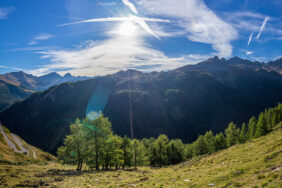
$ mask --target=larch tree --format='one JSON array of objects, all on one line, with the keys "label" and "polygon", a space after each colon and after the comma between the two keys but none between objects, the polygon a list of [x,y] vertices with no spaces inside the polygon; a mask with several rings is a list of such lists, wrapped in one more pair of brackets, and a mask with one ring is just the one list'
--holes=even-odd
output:
[{"label": "larch tree", "polygon": [[265,115],[263,112],[261,112],[258,119],[257,126],[255,134],[255,138],[257,138],[266,134],[267,134],[268,131],[267,122]]},{"label": "larch tree", "polygon": [[101,114],[98,118],[95,119],[87,118],[83,121],[83,126],[84,124],[87,133],[86,137],[90,153],[94,158],[94,160],[90,160],[95,163],[95,166],[96,170],[99,170],[100,163],[100,159],[102,152],[103,146],[105,142],[109,135],[112,135],[111,122]]},{"label": "larch tree", "polygon": [[243,123],[241,128],[240,135],[240,143],[245,143],[247,141],[248,137],[248,131],[245,123]]},{"label": "larch tree", "polygon": [[204,139],[206,143],[208,149],[208,153],[212,153],[215,152],[215,137],[212,131],[207,131],[204,136]]},{"label": "larch tree", "polygon": [[216,135],[215,140],[215,150],[218,151],[226,148],[227,146],[226,139],[223,133],[221,131],[221,133]]},{"label": "larch tree", "polygon": [[249,121],[248,126],[248,133],[249,139],[251,139],[255,137],[256,130],[257,124],[257,120],[255,116],[252,116]]},{"label": "larch tree", "polygon": [[81,171],[82,167],[87,151],[87,146],[85,136],[84,128],[79,119],[76,119],[76,121],[70,125],[70,135],[68,135],[64,141],[64,146],[60,147],[58,150],[58,158],[62,160],[66,163],[74,164],[75,162],[77,165],[77,171]]},{"label": "larch tree", "polygon": [[230,147],[238,143],[239,143],[239,131],[241,130],[237,129],[236,124],[235,125],[232,121],[225,130],[226,139],[227,143],[227,146]]}]

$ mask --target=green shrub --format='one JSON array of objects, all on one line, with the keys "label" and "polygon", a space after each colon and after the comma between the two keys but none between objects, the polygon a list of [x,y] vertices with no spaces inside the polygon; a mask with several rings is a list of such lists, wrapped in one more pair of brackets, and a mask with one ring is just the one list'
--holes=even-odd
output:
[{"label": "green shrub", "polygon": [[7,134],[11,134],[10,130],[4,126],[2,124],[2,127],[5,133]]},{"label": "green shrub", "polygon": [[264,175],[260,175],[257,177],[260,181],[260,179],[264,179],[266,177]]}]

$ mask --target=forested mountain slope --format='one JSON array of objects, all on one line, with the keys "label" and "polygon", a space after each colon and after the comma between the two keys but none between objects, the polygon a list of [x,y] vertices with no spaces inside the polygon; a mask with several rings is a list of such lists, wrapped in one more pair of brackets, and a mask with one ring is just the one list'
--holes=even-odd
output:
[{"label": "forested mountain slope", "polygon": [[[130,114],[132,114],[134,136],[138,138],[156,136],[162,133],[167,135],[171,138],[181,138],[185,142],[190,142],[196,139],[198,135],[210,129],[215,132],[222,131],[231,120],[239,124],[249,119],[252,115],[256,115],[267,107],[273,107],[282,101],[282,77],[277,68],[271,70],[263,63],[247,61],[237,58],[233,58],[229,60],[219,59],[215,57],[199,64],[186,66],[172,71],[162,72],[144,73],[132,70],[124,71],[115,74],[74,83],[66,83],[51,88],[41,93],[35,93],[27,99],[12,106],[0,114],[0,121],[17,134],[21,136],[30,143],[47,151],[54,153],[64,137],[69,133],[69,124],[76,118],[84,118],[88,112],[102,110],[112,123],[114,132],[120,135],[130,135]],[[276,64],[280,65],[281,60],[277,60]]]}]

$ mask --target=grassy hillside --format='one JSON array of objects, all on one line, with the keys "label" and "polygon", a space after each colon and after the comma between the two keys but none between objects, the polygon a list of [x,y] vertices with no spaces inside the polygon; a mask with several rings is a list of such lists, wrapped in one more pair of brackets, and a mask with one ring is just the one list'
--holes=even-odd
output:
[{"label": "grassy hillside", "polygon": [[282,122],[272,132],[267,135],[240,145],[236,145],[232,147],[214,154],[193,159],[178,165],[159,168],[142,167],[135,171],[127,170],[93,172],[88,171],[76,172],[74,166],[65,166],[52,162],[47,165],[40,165],[32,164],[28,166],[17,165],[13,166],[9,165],[0,165],[1,179],[0,184],[4,186],[34,186],[67,187],[276,187],[281,187],[282,171]]},{"label": "grassy hillside", "polygon": [[18,143],[15,139],[15,137],[19,140],[23,147],[27,149],[28,150],[28,154],[20,153],[21,152],[16,152],[8,145],[6,140],[1,132],[0,133],[0,164],[19,164],[34,163],[46,161],[55,159],[53,156],[45,152],[44,152],[37,148],[28,144],[21,138],[16,135],[13,136],[12,134],[6,127],[2,126],[4,131],[7,136],[7,137],[15,146],[17,150],[21,150],[21,148]]}]

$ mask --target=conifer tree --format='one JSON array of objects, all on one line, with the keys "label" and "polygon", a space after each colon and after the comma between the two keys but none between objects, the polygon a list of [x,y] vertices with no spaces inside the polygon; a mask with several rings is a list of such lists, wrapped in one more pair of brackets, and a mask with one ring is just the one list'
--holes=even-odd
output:
[{"label": "conifer tree", "polygon": [[205,133],[204,138],[206,144],[208,149],[208,153],[212,153],[215,152],[215,137],[212,131],[209,131]]},{"label": "conifer tree", "polygon": [[81,171],[83,163],[86,155],[86,151],[87,147],[85,137],[85,133],[82,128],[84,128],[79,119],[76,119],[76,121],[70,125],[70,135],[68,135],[64,141],[64,146],[58,148],[58,158],[65,162],[66,163],[73,164],[77,163],[77,171]]},{"label": "conifer tree", "polygon": [[188,160],[189,159],[193,157],[193,145],[191,144],[187,144],[185,148],[185,156]]},{"label": "conifer tree", "polygon": [[232,121],[228,126],[226,130],[225,128],[226,142],[227,140],[227,146],[230,147],[238,143],[239,143],[239,131],[241,130],[237,129],[236,124],[235,125]]},{"label": "conifer tree", "polygon": [[133,139],[132,142],[132,149],[133,159],[134,169],[137,170],[137,166],[145,165],[147,159],[145,149],[146,151],[145,145],[144,147],[143,143],[136,139]]},{"label": "conifer tree", "polygon": [[247,128],[245,123],[243,123],[241,128],[240,135],[240,143],[245,143],[247,141],[248,137],[248,133]]},{"label": "conifer tree", "polygon": [[109,143],[105,143],[110,135],[112,135],[111,122],[101,114],[96,119],[86,118],[83,122],[83,124],[85,128],[86,133],[86,137],[89,153],[88,155],[92,157],[93,158],[88,161],[88,163],[92,166],[94,162],[95,165],[96,170],[99,170],[100,163],[102,154],[104,147],[102,147],[106,144],[110,144]]},{"label": "conifer tree", "polygon": [[255,137],[256,130],[257,124],[257,120],[255,116],[252,116],[252,118],[250,118],[248,125],[248,133],[249,139],[251,139]]},{"label": "conifer tree", "polygon": [[168,164],[177,164],[183,161],[184,157],[184,147],[182,141],[179,139],[175,140],[171,140],[169,143],[168,150],[167,156],[168,154]]},{"label": "conifer tree", "polygon": [[255,134],[255,138],[257,138],[266,134],[267,134],[268,130],[266,118],[264,113],[262,112],[261,112],[258,119],[256,132]]},{"label": "conifer tree", "polygon": [[218,151],[226,148],[227,146],[226,139],[223,133],[221,131],[221,133],[216,135],[215,140],[215,150]]},{"label": "conifer tree", "polygon": [[113,143],[113,156],[112,161],[113,159],[113,165],[114,165],[116,170],[122,165],[124,161],[123,160],[123,150],[120,148],[122,148],[122,144],[123,140],[122,138],[116,135],[113,135],[111,139]]},{"label": "conifer tree", "polygon": [[200,135],[193,145],[194,146],[193,148],[193,152],[194,156],[202,155],[207,153],[209,152],[208,147],[204,139],[204,136],[202,135]]},{"label": "conifer tree", "polygon": [[122,167],[124,170],[125,166],[126,166],[130,168],[131,166],[131,159],[132,155],[131,150],[131,144],[130,140],[126,135],[125,137],[124,135],[122,144],[121,148],[122,146],[123,156],[123,163]]},{"label": "conifer tree", "polygon": [[167,164],[168,158],[167,154],[169,141],[168,137],[165,135],[160,135],[157,139],[154,144],[154,146],[156,149],[157,154],[156,155],[156,163],[158,166],[162,166]]}]

